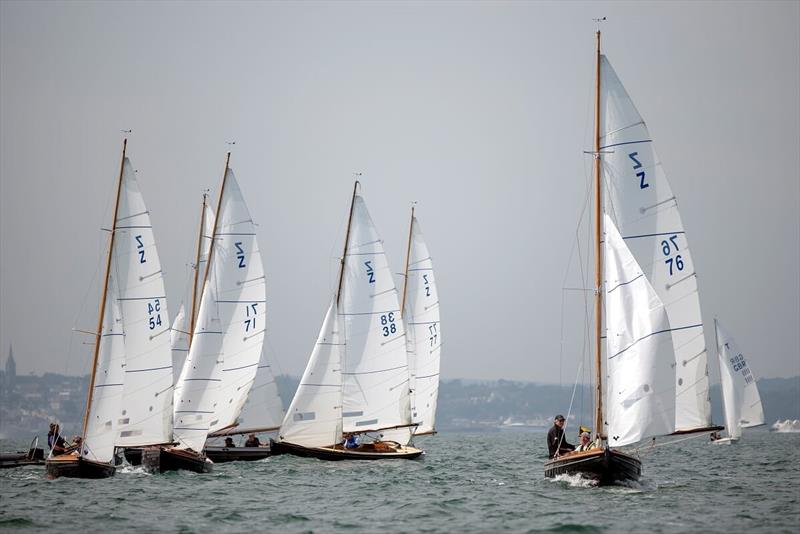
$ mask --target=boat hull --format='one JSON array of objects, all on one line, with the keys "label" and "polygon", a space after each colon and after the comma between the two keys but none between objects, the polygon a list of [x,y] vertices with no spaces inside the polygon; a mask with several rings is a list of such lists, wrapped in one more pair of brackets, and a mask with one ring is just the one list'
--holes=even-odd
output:
[{"label": "boat hull", "polygon": [[739,439],[737,438],[732,438],[729,437],[725,438],[720,438],[711,442],[712,443],[716,445],[731,445],[738,444]]},{"label": "boat hull", "polygon": [[34,448],[27,452],[0,453],[0,468],[11,468],[29,465],[45,465],[44,454],[44,450],[40,448]]},{"label": "boat hull", "polygon": [[73,478],[98,479],[112,477],[115,473],[115,468],[111,463],[94,462],[81,457],[74,453],[55,456],[47,459],[45,463],[47,476],[50,480],[62,477]]},{"label": "boat hull", "polygon": [[640,460],[634,457],[616,450],[606,448],[568,454],[545,462],[545,477],[552,478],[562,474],[573,475],[580,475],[585,478],[595,480],[601,485],[612,484],[622,482],[639,480],[642,472]]},{"label": "boat hull", "polygon": [[288,454],[304,457],[310,457],[329,461],[352,460],[406,459],[415,459],[422,455],[424,451],[413,447],[399,445],[390,451],[369,450],[364,446],[354,449],[345,449],[337,447],[306,447],[286,442],[277,442],[270,440],[270,448],[273,455]]},{"label": "boat hull", "polygon": [[262,446],[257,447],[207,447],[203,450],[207,457],[215,463],[220,463],[236,461],[252,461],[264,459],[272,455],[270,447]]},{"label": "boat hull", "polygon": [[213,468],[213,462],[208,460],[205,455],[200,455],[192,451],[161,447],[145,447],[141,448],[124,448],[124,455],[127,462],[134,466],[141,466],[146,470],[153,473],[163,473],[169,471],[186,470],[198,473],[209,473]]}]

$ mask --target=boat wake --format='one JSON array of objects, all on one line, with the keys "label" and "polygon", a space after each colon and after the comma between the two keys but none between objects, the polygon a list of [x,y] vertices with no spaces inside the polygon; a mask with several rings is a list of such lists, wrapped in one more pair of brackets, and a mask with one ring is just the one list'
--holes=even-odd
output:
[{"label": "boat wake", "polygon": [[121,465],[117,466],[116,470],[116,474],[126,474],[147,475],[153,475],[142,466],[134,466],[126,462]]},{"label": "boat wake", "polygon": [[560,474],[551,479],[552,481],[564,484],[569,487],[580,487],[585,488],[598,486],[598,481],[595,479],[585,477],[580,474]]}]

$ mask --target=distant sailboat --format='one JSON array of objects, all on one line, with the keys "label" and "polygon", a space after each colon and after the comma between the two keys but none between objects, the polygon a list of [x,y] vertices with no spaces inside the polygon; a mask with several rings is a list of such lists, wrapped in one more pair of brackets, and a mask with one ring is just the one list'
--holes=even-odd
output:
[{"label": "distant sailboat", "polygon": [[318,338],[296,393],[282,423],[277,439],[270,444],[273,454],[285,453],[328,460],[398,458],[416,458],[424,451],[397,443],[378,440],[347,448],[342,443],[344,435],[375,435],[383,431],[411,426],[405,330],[402,323],[397,292],[380,239],[355,182],[337,291],[329,307]]},{"label": "distant sailboat", "polygon": [[255,226],[229,163],[229,152],[221,187],[208,261],[204,275],[197,322],[192,330],[189,352],[176,388],[175,419],[175,437],[179,443],[173,450],[198,455],[203,449],[208,435],[234,427],[255,378],[259,364],[265,334],[266,282],[255,231]]},{"label": "distant sailboat", "polygon": [[[595,413],[595,449],[556,457],[545,463],[545,475],[551,477],[566,473],[580,473],[605,483],[638,479],[642,472],[640,459],[615,449],[650,437],[721,429],[711,425],[707,359],[695,274],[676,200],[657,157],[647,127],[605,56],[600,53],[600,35],[597,31],[594,158],[595,222],[595,358],[596,384]],[[603,184],[607,184],[607,209],[615,218],[604,215]]]},{"label": "distant sailboat", "polygon": [[440,306],[432,259],[425,241],[413,206],[412,208],[407,248],[402,305],[404,324],[406,328],[410,400],[410,421],[417,426],[383,432],[382,438],[408,444],[412,436],[435,434],[435,419],[438,395],[441,348]]},{"label": "distant sailboat", "polygon": [[713,441],[717,444],[728,444],[738,442],[741,436],[742,428],[759,426],[764,424],[764,412],[757,386],[755,377],[752,373],[748,364],[731,335],[723,327],[715,318],[715,329],[721,379],[721,387],[727,432],[728,436]]},{"label": "distant sailboat", "polygon": [[128,140],[124,144],[103,286],[90,382],[80,449],[48,458],[46,464],[49,477],[99,478],[113,476],[115,469],[113,465],[115,447],[137,447],[168,443],[172,438],[172,370],[169,339],[169,324],[162,272],[154,240],[148,211],[138,187],[135,172],[125,154]]}]

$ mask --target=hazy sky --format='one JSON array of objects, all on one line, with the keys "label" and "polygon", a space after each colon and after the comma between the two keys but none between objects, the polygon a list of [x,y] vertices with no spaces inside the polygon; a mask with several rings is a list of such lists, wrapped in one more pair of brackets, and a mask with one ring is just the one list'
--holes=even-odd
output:
[{"label": "hazy sky", "polygon": [[[363,172],[363,195],[398,273],[402,268],[411,200],[418,200],[418,216],[433,256],[440,293],[443,335],[442,378],[502,378],[571,383],[581,344],[582,297],[576,292],[565,293],[564,363],[560,363],[562,292],[591,163],[582,152],[591,148],[595,17],[605,15],[604,50],[646,121],[679,203],[698,274],[704,321],[710,326],[715,314],[732,330],[757,376],[800,375],[800,2],[622,3],[536,2],[106,3],[2,1],[0,13],[0,361],[13,343],[19,372],[87,373],[92,349],[72,328],[95,329],[99,278],[107,236],[124,128],[133,130],[128,151],[149,206],[166,279],[171,318],[177,313],[194,247],[202,190],[218,191],[228,140],[236,140],[231,161],[256,223],[268,281],[268,355],[279,372],[300,375],[314,343],[335,283],[354,171]],[[718,381],[711,326],[706,328],[713,382]]]}]

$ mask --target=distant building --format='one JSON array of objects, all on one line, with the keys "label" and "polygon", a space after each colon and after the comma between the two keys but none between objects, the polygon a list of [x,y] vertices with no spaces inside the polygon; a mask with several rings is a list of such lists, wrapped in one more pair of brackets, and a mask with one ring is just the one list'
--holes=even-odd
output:
[{"label": "distant building", "polygon": [[16,364],[13,355],[13,350],[11,346],[9,346],[9,354],[5,364],[4,383],[5,388],[8,392],[12,391],[15,382],[16,376]]}]

